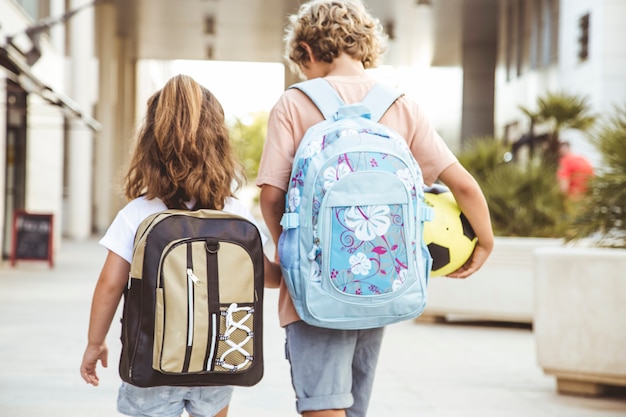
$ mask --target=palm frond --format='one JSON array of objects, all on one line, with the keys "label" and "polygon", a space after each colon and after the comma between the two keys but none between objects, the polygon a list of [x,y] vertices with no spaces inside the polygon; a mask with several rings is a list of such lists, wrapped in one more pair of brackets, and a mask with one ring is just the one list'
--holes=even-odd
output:
[{"label": "palm frond", "polygon": [[549,92],[545,96],[537,98],[537,109],[536,113],[539,121],[548,123],[552,125],[553,132],[558,135],[563,129],[570,128],[587,131],[595,124],[597,117],[590,112],[591,108],[588,98],[562,92],[558,93]]},{"label": "palm frond", "polygon": [[626,247],[626,106],[615,109],[613,115],[592,141],[600,153],[604,164],[604,170],[591,180],[589,191],[581,205],[583,208],[573,222],[568,239],[572,240],[593,237],[599,246]]}]

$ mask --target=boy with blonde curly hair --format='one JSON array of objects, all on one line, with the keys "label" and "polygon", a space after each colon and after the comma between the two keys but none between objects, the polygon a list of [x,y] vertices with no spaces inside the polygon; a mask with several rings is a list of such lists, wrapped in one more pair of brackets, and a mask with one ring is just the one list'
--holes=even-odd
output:
[{"label": "boy with blonde curly hair", "polygon": [[[307,417],[360,417],[366,415],[383,334],[383,328],[360,330],[340,330],[315,327],[304,323],[298,316],[283,280],[279,295],[279,323],[286,329],[286,352],[290,365],[298,412]],[[327,80],[347,104],[360,102],[376,83],[365,71],[376,66],[385,48],[385,40],[380,23],[371,16],[359,0],[314,0],[304,4],[290,17],[286,35],[286,55],[297,71],[307,79],[321,77]],[[404,136],[421,168],[427,185],[439,180],[449,187],[478,237],[478,243],[470,260],[449,277],[466,278],[481,267],[493,248],[493,236],[487,203],[476,181],[461,165],[415,102],[404,96],[396,101],[379,121]],[[296,89],[289,89],[280,98],[270,113],[266,142],[256,183],[261,189],[260,201],[262,213],[273,239],[277,244],[281,231],[280,220],[282,216],[295,152],[307,129],[323,120],[323,116],[305,94]]]}]

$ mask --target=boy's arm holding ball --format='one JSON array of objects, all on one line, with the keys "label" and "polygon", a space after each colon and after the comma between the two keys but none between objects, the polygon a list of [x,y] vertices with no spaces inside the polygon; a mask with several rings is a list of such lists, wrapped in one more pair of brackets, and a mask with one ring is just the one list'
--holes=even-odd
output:
[{"label": "boy's arm holding ball", "polygon": [[439,178],[450,190],[454,196],[459,206],[471,225],[478,239],[476,247],[469,261],[463,266],[453,273],[447,275],[448,277],[457,278],[467,278],[478,270],[484,263],[487,259],[493,248],[494,240],[489,211],[485,198],[478,184],[472,175],[459,163],[454,163],[447,168],[440,174]]}]

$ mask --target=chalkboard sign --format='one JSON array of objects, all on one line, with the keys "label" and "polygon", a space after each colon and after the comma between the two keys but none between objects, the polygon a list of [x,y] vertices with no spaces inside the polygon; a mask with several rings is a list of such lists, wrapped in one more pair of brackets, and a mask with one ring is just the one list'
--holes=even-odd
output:
[{"label": "chalkboard sign", "polygon": [[13,232],[11,260],[11,264],[14,266],[17,260],[39,260],[48,261],[51,268],[53,264],[53,214],[31,213],[22,210],[14,211],[13,228]]}]

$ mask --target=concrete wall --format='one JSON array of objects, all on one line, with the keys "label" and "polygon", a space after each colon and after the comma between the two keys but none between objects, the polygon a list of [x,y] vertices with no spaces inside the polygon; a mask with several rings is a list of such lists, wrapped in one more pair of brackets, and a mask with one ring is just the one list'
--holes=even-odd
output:
[{"label": "concrete wall", "polygon": [[[2,150],[0,161],[0,234],[0,255],[5,252],[4,244],[5,238],[4,238],[7,228],[11,226],[9,225],[5,218],[5,207],[7,190],[6,189],[6,156],[5,152],[6,146],[6,106],[4,103],[0,108],[0,150]],[[6,99],[6,78],[4,73],[0,70],[0,102],[5,101]]]},{"label": "concrete wall", "polygon": [[[51,105],[32,92],[28,98],[27,143],[26,184],[26,196],[25,209],[29,211],[52,213],[55,218],[54,244],[58,247],[61,240],[61,230],[59,226],[62,220],[63,172],[63,116],[60,107]],[[62,93],[66,92],[64,73],[65,62],[62,53],[55,48],[55,44],[49,37],[43,36],[41,40],[42,57],[32,66],[32,73],[53,90]],[[33,21],[12,1],[0,1],[0,12],[2,26],[0,34],[4,36],[22,33]],[[5,169],[6,125],[5,116],[6,108],[3,102],[0,113],[0,146],[2,157],[0,161],[0,183],[3,190],[5,186]],[[0,212],[4,231],[12,225],[4,223],[5,193],[0,194]],[[29,50],[30,42],[26,36],[17,36],[14,41],[25,50]],[[4,85],[5,69],[0,69],[2,79],[0,83],[1,101],[7,100]],[[24,86],[29,89],[28,81]]]},{"label": "concrete wall", "polygon": [[569,246],[537,248],[534,254],[533,272],[535,289],[534,318],[533,330],[536,347],[538,364],[546,374],[557,376],[557,391],[562,394],[589,395],[597,396],[609,393],[612,386],[626,387],[626,316],[623,310],[626,288],[623,272],[626,267],[626,251],[619,249]]}]

